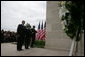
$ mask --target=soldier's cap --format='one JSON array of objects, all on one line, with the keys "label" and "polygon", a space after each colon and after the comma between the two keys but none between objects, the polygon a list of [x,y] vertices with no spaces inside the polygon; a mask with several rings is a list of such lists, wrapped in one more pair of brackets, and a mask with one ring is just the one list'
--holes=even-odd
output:
[{"label": "soldier's cap", "polygon": [[31,27],[30,24],[27,23],[26,25],[27,29],[29,27]]}]

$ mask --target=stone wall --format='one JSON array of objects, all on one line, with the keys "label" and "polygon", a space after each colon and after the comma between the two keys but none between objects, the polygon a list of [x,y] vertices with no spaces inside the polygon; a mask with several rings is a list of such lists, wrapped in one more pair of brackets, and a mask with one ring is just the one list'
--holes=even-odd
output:
[{"label": "stone wall", "polygon": [[71,40],[64,32],[62,28],[61,19],[59,17],[59,10],[58,1],[47,1],[47,7],[46,11],[47,9],[46,14],[46,35],[47,39],[46,37],[46,43],[45,48],[52,49],[60,50],[64,50],[69,51],[71,44]]}]

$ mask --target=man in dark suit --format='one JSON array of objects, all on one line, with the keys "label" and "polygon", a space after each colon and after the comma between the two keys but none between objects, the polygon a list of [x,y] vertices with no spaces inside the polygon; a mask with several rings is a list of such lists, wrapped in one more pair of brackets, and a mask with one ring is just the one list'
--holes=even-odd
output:
[{"label": "man in dark suit", "polygon": [[37,31],[35,30],[35,26],[33,26],[32,30],[31,28],[32,34],[32,39],[31,46],[33,49],[34,41],[35,43],[35,38]]},{"label": "man in dark suit", "polygon": [[25,23],[24,19],[22,22],[22,24],[19,24],[17,30],[18,37],[17,38],[17,50],[20,51],[22,50],[22,46],[24,42],[25,35],[25,31],[26,29],[24,25]]}]

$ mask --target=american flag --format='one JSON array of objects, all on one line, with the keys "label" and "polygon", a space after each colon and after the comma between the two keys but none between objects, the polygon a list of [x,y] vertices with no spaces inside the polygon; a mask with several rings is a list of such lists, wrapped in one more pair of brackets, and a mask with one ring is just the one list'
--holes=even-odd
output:
[{"label": "american flag", "polygon": [[41,31],[40,38],[41,40],[45,40],[46,36],[46,21],[43,28],[43,23],[42,21]]},{"label": "american flag", "polygon": [[42,22],[40,34],[40,40],[42,40],[42,36],[44,31],[43,30],[43,20]]},{"label": "american flag", "polygon": [[40,36],[40,23],[39,21],[38,29],[36,35],[36,40],[39,40]]},{"label": "american flag", "polygon": [[40,23],[39,23],[37,32],[38,32],[36,35],[37,40],[45,40],[46,36],[46,21],[43,28],[43,23],[42,21],[41,30],[40,27]]}]

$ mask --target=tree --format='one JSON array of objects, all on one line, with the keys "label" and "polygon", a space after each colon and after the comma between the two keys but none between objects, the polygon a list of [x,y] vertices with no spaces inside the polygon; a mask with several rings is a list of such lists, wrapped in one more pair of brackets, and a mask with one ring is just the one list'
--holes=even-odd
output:
[{"label": "tree", "polygon": [[77,38],[74,40],[79,41],[81,39],[80,36],[80,34],[83,29],[84,22],[83,24],[84,16],[84,2],[82,1],[66,1],[65,4],[66,9],[70,12],[66,12],[65,15],[62,16],[62,20],[65,20],[67,24],[65,25],[65,29],[64,29],[67,35],[72,39]]},{"label": "tree", "polygon": [[62,20],[65,21],[66,21],[64,32],[65,30],[65,32],[71,39],[76,41],[76,48],[75,55],[76,55],[77,50],[78,52],[78,43],[81,39],[82,35],[81,37],[82,31],[83,29],[84,31],[84,1],[66,1],[64,2],[65,4],[61,6],[65,6],[65,8],[69,11],[64,13],[66,14],[64,15],[62,15]]}]

